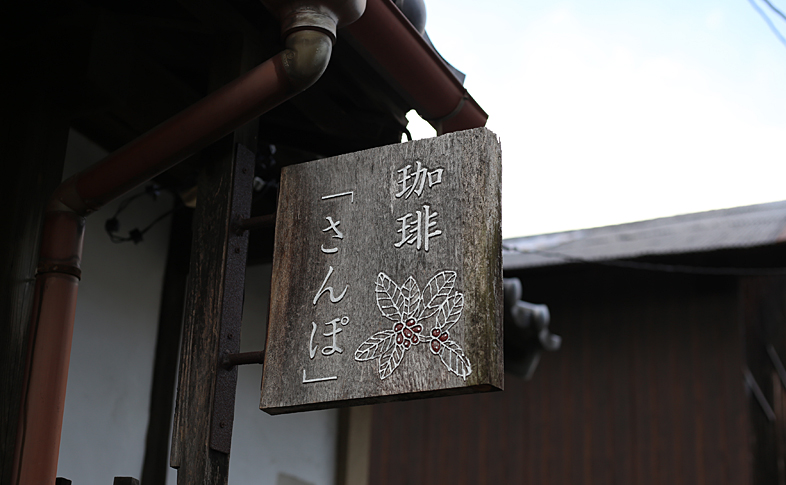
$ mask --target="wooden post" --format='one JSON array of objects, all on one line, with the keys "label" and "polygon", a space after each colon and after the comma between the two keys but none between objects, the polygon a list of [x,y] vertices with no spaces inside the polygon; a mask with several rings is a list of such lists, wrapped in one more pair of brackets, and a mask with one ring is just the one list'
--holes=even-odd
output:
[{"label": "wooden post", "polygon": [[223,296],[226,274],[227,240],[231,229],[228,218],[230,201],[227,195],[232,184],[232,137],[228,137],[213,145],[208,151],[216,160],[200,170],[198,185],[198,197],[193,234],[192,253],[181,354],[179,379],[171,455],[171,466],[178,469],[178,483],[226,484],[228,477],[229,455],[209,449],[210,420],[216,373],[220,357],[218,345]]},{"label": "wooden post", "polygon": [[[236,174],[235,143],[243,143],[254,151],[258,123],[254,121],[212,145],[200,154],[205,165],[199,170],[197,204],[194,216],[190,270],[183,330],[178,388],[170,460],[170,466],[178,468],[178,484],[227,484],[229,468],[229,454],[210,448],[211,418],[217,373],[222,350],[219,346],[222,318],[225,310],[228,269],[227,262],[236,256],[235,250],[240,249],[245,264],[246,247],[229,247],[229,241],[236,236],[235,221],[229,220],[232,209],[232,191]],[[211,84],[217,88],[254,66],[254,56],[246,52],[253,44],[243,45],[234,37],[225,40],[224,48],[217,50]],[[233,423],[230,418],[223,426],[231,428]],[[239,300],[242,306],[242,286]],[[235,337],[239,346],[240,334]],[[250,176],[253,180],[253,162]]]}]

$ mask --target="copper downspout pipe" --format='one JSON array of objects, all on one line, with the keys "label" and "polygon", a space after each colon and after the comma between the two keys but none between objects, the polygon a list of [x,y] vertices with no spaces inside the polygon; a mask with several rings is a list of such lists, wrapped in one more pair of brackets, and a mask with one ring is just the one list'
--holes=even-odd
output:
[{"label": "copper downspout pipe", "polygon": [[455,77],[444,62],[391,0],[368,0],[366,10],[362,17],[346,29],[357,49],[366,53],[366,58],[372,60],[387,79],[396,85],[423,118],[431,123],[440,135],[452,132],[485,126],[488,116]]},{"label": "copper downspout pipe", "polygon": [[290,75],[305,49],[314,49],[329,59],[333,41],[322,31],[302,30],[288,35],[286,50],[261,64],[246,74],[213,93],[107,157],[100,162],[64,182],[56,191],[53,197],[71,210],[86,215],[173,166],[185,158],[288,99],[309,86],[320,77],[326,65],[312,75],[310,82],[302,82]]},{"label": "copper downspout pipe", "polygon": [[14,457],[13,484],[54,483],[56,471],[63,414],[78,283],[81,275],[80,268],[84,226],[84,218],[71,211],[46,212],[42,238],[41,253],[37,271],[26,368],[26,386],[23,391],[21,412]]},{"label": "copper downspout pipe", "polygon": [[178,163],[190,155],[307,88],[322,75],[330,58],[336,27],[356,20],[363,12],[365,0],[338,0],[336,9],[327,4],[332,0],[316,0],[311,4],[278,2],[275,7],[284,28],[287,49],[107,157],[93,166],[63,182],[53,195],[46,210],[30,331],[26,374],[12,475],[14,484],[51,484],[55,483],[78,286],[85,217],[111,201]]}]

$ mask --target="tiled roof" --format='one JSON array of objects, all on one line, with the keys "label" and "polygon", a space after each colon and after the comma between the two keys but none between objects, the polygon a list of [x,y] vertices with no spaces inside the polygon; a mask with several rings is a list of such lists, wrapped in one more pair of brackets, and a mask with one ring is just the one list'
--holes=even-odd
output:
[{"label": "tiled roof", "polygon": [[558,265],[570,263],[572,258],[592,261],[628,259],[644,256],[701,252],[724,249],[770,245],[786,241],[786,201],[769,203],[689,214],[618,225],[509,239],[504,240],[503,263],[505,270]]}]

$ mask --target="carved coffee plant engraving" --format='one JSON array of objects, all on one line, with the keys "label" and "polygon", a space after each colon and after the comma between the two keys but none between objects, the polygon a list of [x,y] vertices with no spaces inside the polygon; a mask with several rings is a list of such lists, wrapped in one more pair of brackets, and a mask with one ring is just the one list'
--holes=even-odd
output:
[{"label": "carved coffee plant engraving", "polygon": [[[464,305],[464,294],[455,290],[456,271],[441,271],[432,277],[421,291],[415,279],[410,275],[401,287],[382,271],[378,274],[375,285],[376,303],[383,316],[394,323],[392,328],[376,332],[361,344],[355,352],[355,360],[360,362],[377,359],[380,378],[384,379],[391,375],[401,363],[406,353],[422,343],[428,347],[434,356],[438,356],[448,370],[464,380],[472,371],[471,364],[460,345],[450,338],[450,331],[460,319]],[[423,331],[430,326],[429,331]]]}]

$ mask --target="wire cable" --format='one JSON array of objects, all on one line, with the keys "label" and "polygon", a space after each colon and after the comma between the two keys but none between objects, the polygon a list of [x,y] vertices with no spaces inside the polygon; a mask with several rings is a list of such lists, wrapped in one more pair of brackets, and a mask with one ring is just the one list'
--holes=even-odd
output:
[{"label": "wire cable", "polygon": [[782,19],[786,20],[786,16],[782,11],[777,8],[768,0],[763,0],[768,6],[769,8],[779,15]]},{"label": "wire cable", "polygon": [[142,196],[151,195],[155,201],[160,193],[160,187],[155,184],[146,187],[144,191],[129,197],[120,202],[116,211],[113,216],[105,221],[105,229],[111,241],[115,243],[120,243],[132,241],[137,244],[143,241],[143,236],[153,227],[159,222],[177,210],[185,206],[176,198],[176,202],[174,207],[160,215],[142,229],[135,228],[128,232],[128,236],[120,236],[116,234],[120,226],[118,216],[129,207],[132,202]]},{"label": "wire cable", "polygon": [[[770,18],[766,14],[755,2],[755,0],[747,0],[751,5],[760,15],[765,21],[771,30],[776,36],[785,47],[786,45],[786,39],[777,28]],[[786,19],[781,11],[776,8],[767,0],[762,0],[772,9]]]}]

